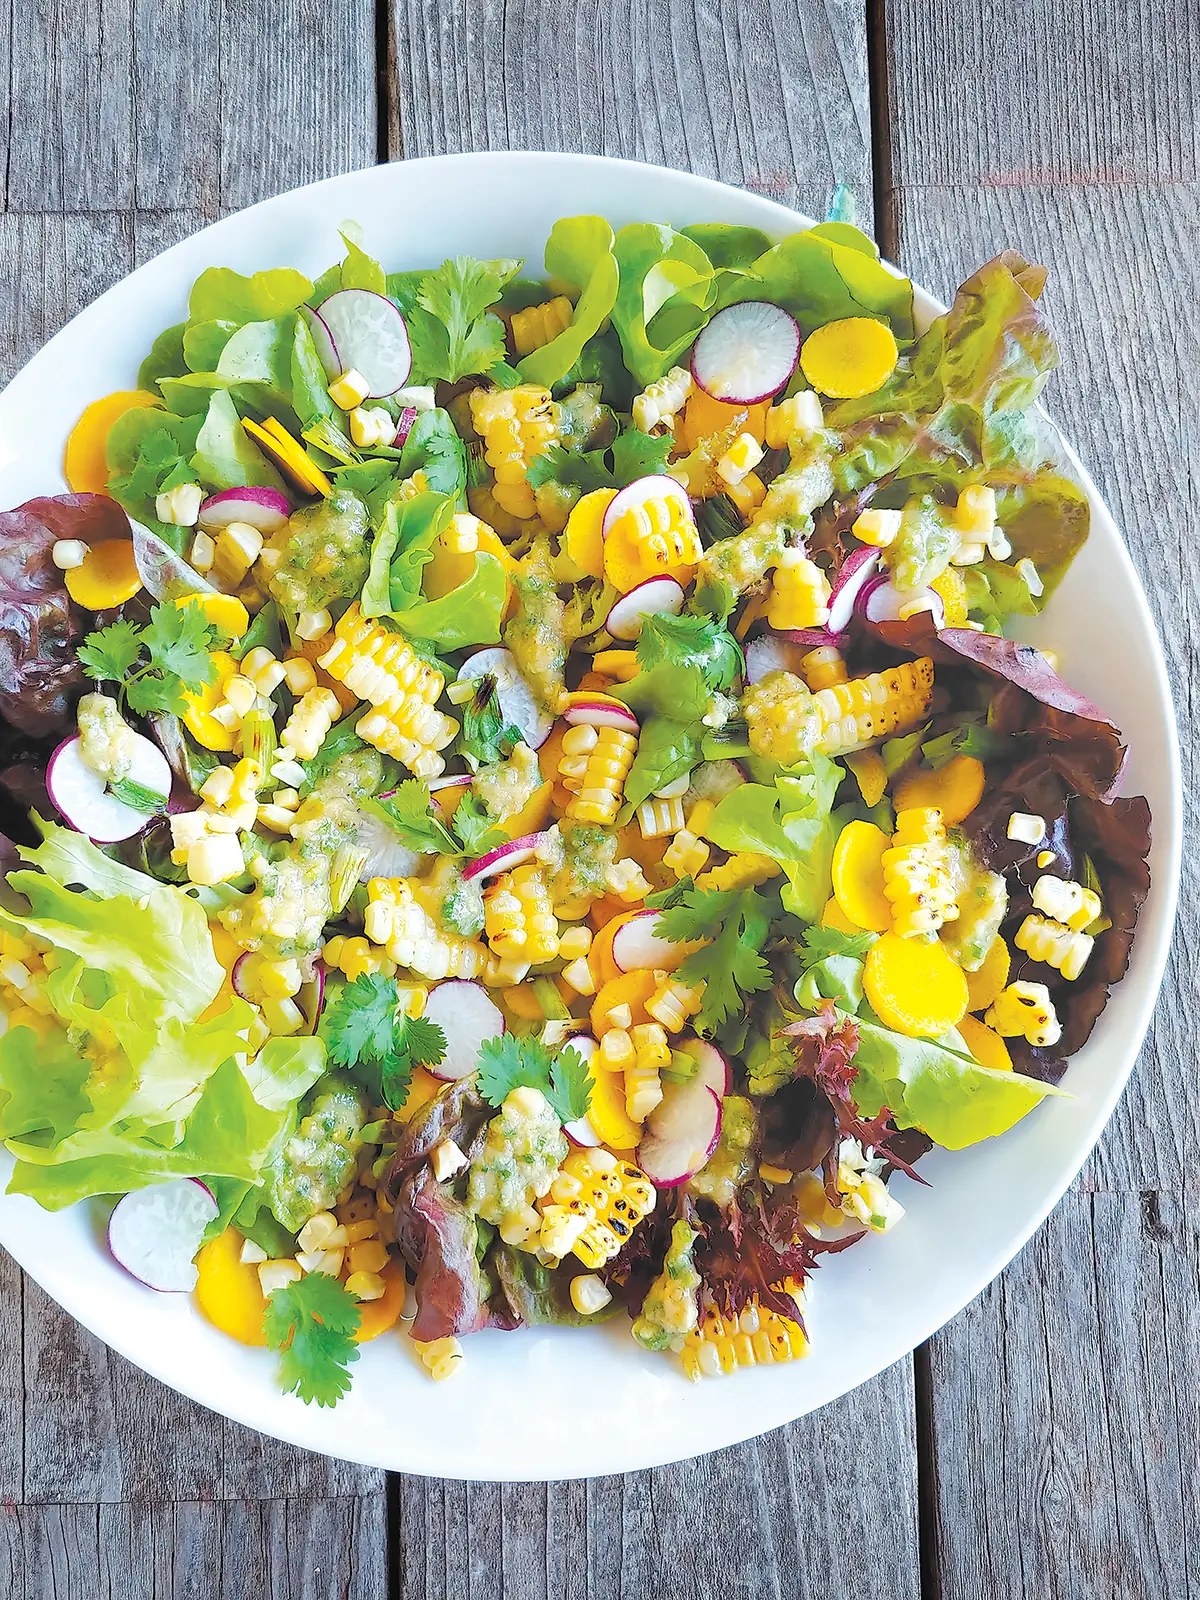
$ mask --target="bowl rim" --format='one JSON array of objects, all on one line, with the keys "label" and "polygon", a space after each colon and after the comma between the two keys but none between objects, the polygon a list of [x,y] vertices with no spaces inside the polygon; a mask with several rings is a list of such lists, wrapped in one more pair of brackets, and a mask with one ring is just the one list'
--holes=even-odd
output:
[{"label": "bowl rim", "polygon": [[[1137,938],[1142,969],[1135,1009],[1122,1046],[1122,1067],[1077,1137],[1077,1146],[1025,1223],[971,1273],[955,1292],[954,1303],[921,1337],[927,1339],[954,1318],[991,1283],[1040,1227],[1091,1154],[1129,1080],[1160,992],[1175,923],[1182,853],[1182,780],[1177,724],[1159,632],[1123,536],[1096,485],[1070,444],[1061,440],[1065,459],[1089,500],[1094,530],[1101,527],[1123,570],[1129,601],[1150,638],[1152,678],[1166,714],[1165,761],[1170,803],[1154,808],[1157,916],[1139,923]],[[487,168],[573,168],[581,173],[580,197],[586,204],[588,172],[627,172],[631,179],[649,172],[670,180],[682,203],[711,204],[717,216],[730,195],[753,202],[763,230],[775,235],[814,225],[813,220],[777,201],[715,180],[650,163],[568,152],[488,151],[455,153],[363,167],[295,187],[216,220],[132,270],[77,313],[20,368],[0,395],[0,423],[6,398],[24,383],[45,356],[73,338],[77,322],[95,315],[123,291],[131,278],[148,273],[165,274],[204,237],[218,248],[252,217],[269,228],[273,211],[282,214],[302,196],[324,199],[354,178],[385,189],[398,172],[435,169],[447,183],[478,180]],[[231,1419],[297,1445],[386,1470],[479,1480],[478,1471],[456,1471],[456,1462],[397,1461],[396,1454],[364,1438],[350,1448],[314,1440],[307,1409],[294,1401],[295,1427],[264,1419],[254,1404],[231,1404],[215,1399],[201,1372],[174,1370],[168,1343],[149,1351],[87,1296],[74,1293],[70,1275],[58,1272],[23,1239],[20,1205],[0,1201],[0,1241],[26,1271],[75,1318],[135,1365],[191,1399]],[[880,1358],[811,1404],[790,1407],[782,1383],[774,1419],[764,1423],[757,1409],[748,1406],[745,1420],[719,1429],[703,1451],[725,1448],[791,1421],[865,1383],[916,1347],[908,1341],[902,1351],[883,1342]],[[680,1451],[667,1439],[660,1447],[605,1455],[600,1449],[584,1468],[547,1461],[548,1473],[488,1471],[483,1481],[549,1481],[664,1465],[699,1453],[691,1446]],[[919,323],[947,309],[913,282]]]}]

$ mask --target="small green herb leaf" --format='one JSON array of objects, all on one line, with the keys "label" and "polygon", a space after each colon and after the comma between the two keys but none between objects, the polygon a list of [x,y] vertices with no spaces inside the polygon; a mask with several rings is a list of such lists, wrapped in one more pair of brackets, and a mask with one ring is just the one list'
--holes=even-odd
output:
[{"label": "small green herb leaf", "polygon": [[324,1273],[313,1273],[269,1294],[262,1324],[268,1345],[280,1353],[280,1380],[284,1393],[295,1393],[303,1402],[333,1407],[352,1386],[348,1368],[360,1356],[354,1337],[362,1322],[358,1301],[336,1278]]}]

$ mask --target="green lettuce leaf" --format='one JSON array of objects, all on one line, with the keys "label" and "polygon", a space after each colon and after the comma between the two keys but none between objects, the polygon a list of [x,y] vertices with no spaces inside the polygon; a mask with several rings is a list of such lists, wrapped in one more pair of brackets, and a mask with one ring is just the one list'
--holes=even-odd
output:
[{"label": "green lettuce leaf", "polygon": [[361,594],[361,610],[366,617],[377,617],[421,602],[421,570],[431,558],[435,542],[454,514],[454,501],[448,496],[425,491],[406,501],[388,500],[373,542],[369,574]]},{"label": "green lettuce leaf", "polygon": [[871,316],[888,322],[899,340],[913,337],[913,292],[910,280],[889,270],[880,262],[876,245],[849,224],[833,223],[791,234],[751,263],[751,275],[736,291],[735,299],[765,298],[779,304],[796,317],[805,335],[827,322],[849,317]]},{"label": "green lettuce leaf", "polygon": [[391,615],[400,631],[410,638],[423,640],[443,651],[460,649],[470,645],[499,643],[501,622],[507,598],[507,581],[503,566],[496,557],[482,551],[477,554],[474,573],[458,588],[435,600],[422,600],[407,608],[392,611]]},{"label": "green lettuce leaf", "polygon": [[618,292],[619,270],[613,251],[614,233],[606,220],[595,215],[561,219],[552,228],[545,250],[545,268],[551,278],[560,281],[575,300],[572,322],[560,335],[519,361],[517,368],[523,381],[548,387],[558,381],[580,361],[585,344],[598,332],[612,312]]},{"label": "green lettuce leaf", "polygon": [[215,320],[189,324],[183,336],[183,355],[188,371],[192,373],[204,373],[214,371],[226,345],[236,330],[238,325],[232,321]]},{"label": "green lettuce leaf", "polygon": [[195,323],[212,320],[228,321],[239,327],[246,323],[269,320],[295,310],[306,301],[312,290],[312,284],[298,272],[289,268],[272,269],[244,276],[229,268],[214,267],[202,272],[193,285],[189,301],[189,321]]},{"label": "green lettuce leaf", "polygon": [[784,908],[808,922],[817,922],[830,893],[832,852],[844,818],[830,808],[844,772],[837,762],[815,754],[805,768],[776,776],[773,784],[744,784],[731,791],[718,804],[705,827],[705,836],[728,852],[747,850],[768,856],[783,865],[789,881],[781,895]]},{"label": "green lettuce leaf", "polygon": [[705,323],[714,292],[713,266],[704,250],[691,239],[663,224],[633,223],[619,230],[612,246],[619,269],[619,286],[611,318],[620,338],[627,366],[642,387],[663,376],[694,340]]},{"label": "green lettuce leaf", "polygon": [[180,375],[188,369],[184,356],[184,338],[187,324],[181,323],[165,330],[155,339],[150,352],[141,363],[138,374],[138,388],[144,392],[154,393],[161,378]]},{"label": "green lettuce leaf", "polygon": [[230,395],[218,390],[211,397],[204,422],[199,431],[192,463],[200,482],[211,491],[248,486],[283,488],[282,479],[247,434]]},{"label": "green lettuce leaf", "polygon": [[407,479],[419,470],[424,472],[430,489],[439,494],[458,497],[465,491],[467,476],[466,449],[448,412],[439,407],[419,413],[401,451],[397,472],[400,478]]},{"label": "green lettuce leaf", "polygon": [[268,1110],[285,1111],[299,1102],[325,1071],[326,1052],[323,1040],[315,1036],[293,1037],[269,1039],[256,1058],[247,1063],[244,1074],[257,1103]]}]

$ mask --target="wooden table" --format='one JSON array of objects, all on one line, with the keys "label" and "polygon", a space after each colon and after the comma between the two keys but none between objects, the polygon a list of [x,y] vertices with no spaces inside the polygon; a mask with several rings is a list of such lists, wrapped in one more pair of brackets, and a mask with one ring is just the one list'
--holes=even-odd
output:
[{"label": "wooden table", "polygon": [[[1065,351],[1050,401],[1121,520],[1159,618],[1178,707],[1194,707],[1200,390],[1199,14],[1195,0],[890,0],[602,0],[192,0],[35,0],[0,30],[0,125],[9,131],[0,180],[0,383],[73,313],[137,264],[212,219],[288,187],[366,164],[453,150],[514,147],[602,152],[694,169],[822,215],[833,183],[849,183],[885,252],[942,297],[994,251],[1011,244],[1052,268],[1047,301]],[[1079,1182],[1003,1278],[923,1349],[839,1403],[755,1442],[670,1468],[589,1482],[501,1487],[394,1477],[307,1455],[220,1420],[140,1374],[82,1330],[0,1256],[0,1595],[16,1600],[264,1597],[555,1600],[577,1597],[862,1600],[1179,1597],[1200,1595],[1200,1337],[1194,1005],[1198,893],[1193,856],[1166,990],[1133,1083]],[[1185,791],[1195,790],[1196,741],[1184,741]]]}]

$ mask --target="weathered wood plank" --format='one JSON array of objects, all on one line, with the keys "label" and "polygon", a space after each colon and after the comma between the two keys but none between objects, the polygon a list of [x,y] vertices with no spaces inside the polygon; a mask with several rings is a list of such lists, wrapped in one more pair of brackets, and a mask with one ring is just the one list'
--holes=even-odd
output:
[{"label": "weathered wood plank", "polygon": [[717,178],[823,215],[832,185],[843,180],[855,190],[868,225],[872,198],[864,7],[842,0],[674,0],[651,7],[633,0],[517,0],[394,0],[401,151],[407,157],[477,149],[540,149],[585,151],[660,163]]}]

